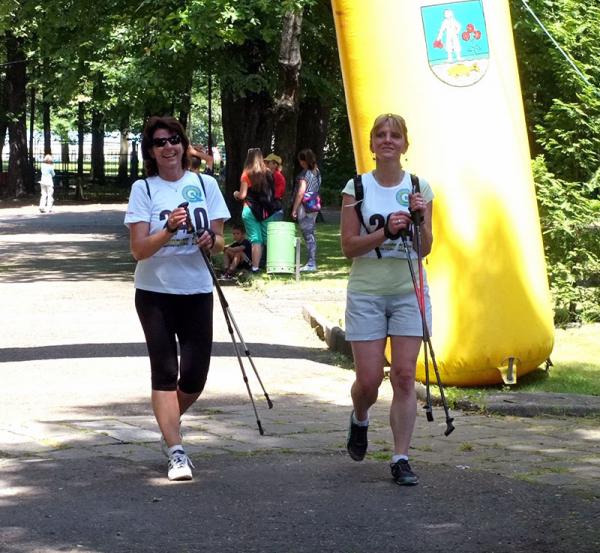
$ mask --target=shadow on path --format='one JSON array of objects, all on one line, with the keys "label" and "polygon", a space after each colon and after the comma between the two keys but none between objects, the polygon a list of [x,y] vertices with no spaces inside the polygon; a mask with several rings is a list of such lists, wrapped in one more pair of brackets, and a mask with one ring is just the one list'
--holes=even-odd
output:
[{"label": "shadow on path", "polygon": [[77,281],[86,280],[131,281],[136,264],[129,252],[127,228],[123,224],[124,212],[119,210],[98,210],[100,211],[58,213],[39,216],[19,216],[5,217],[0,224],[0,252],[3,262],[0,271],[0,283],[23,283],[39,281]]},{"label": "shadow on path", "polygon": [[[0,348],[0,363],[57,359],[111,358],[132,357],[147,357],[146,343],[112,343],[96,343]],[[252,357],[260,357],[276,359],[310,359],[316,361],[320,359],[329,360],[330,356],[327,352],[319,348],[261,343],[246,343],[249,352]],[[212,356],[217,357],[231,357],[236,355],[232,342],[214,342]],[[238,343],[242,357],[246,357],[245,351]]]}]

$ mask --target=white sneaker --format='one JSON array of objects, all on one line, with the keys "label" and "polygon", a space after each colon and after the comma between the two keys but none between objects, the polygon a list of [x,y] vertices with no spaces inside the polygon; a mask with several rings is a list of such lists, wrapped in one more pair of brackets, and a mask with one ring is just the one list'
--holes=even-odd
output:
[{"label": "white sneaker", "polygon": [[300,268],[300,272],[315,272],[317,271],[317,267],[314,265],[306,264]]},{"label": "white sneaker", "polygon": [[168,479],[171,481],[186,481],[192,479],[192,473],[191,468],[195,468],[188,456],[187,456],[183,450],[177,450],[169,457],[168,466]]}]

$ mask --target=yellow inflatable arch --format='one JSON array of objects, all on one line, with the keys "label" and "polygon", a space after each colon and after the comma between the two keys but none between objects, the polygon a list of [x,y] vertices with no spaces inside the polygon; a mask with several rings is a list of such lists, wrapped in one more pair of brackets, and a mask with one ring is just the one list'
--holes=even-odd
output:
[{"label": "yellow inflatable arch", "polygon": [[[403,163],[408,170],[429,180],[434,191],[434,248],[426,261],[434,315],[432,339],[443,383],[451,385],[484,385],[509,381],[534,369],[547,359],[553,347],[553,318],[519,82],[509,9],[507,0],[472,0],[451,2],[435,0],[332,0],[347,103],[358,172],[365,172],[374,168],[369,149],[369,130],[376,115],[390,111],[404,116],[407,121],[411,146]],[[423,359],[419,360],[417,379],[424,380]]]}]

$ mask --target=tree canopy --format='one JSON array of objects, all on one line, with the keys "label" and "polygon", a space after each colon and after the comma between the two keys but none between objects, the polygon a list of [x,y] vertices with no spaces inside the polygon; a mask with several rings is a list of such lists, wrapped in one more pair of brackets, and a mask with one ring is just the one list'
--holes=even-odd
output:
[{"label": "tree canopy", "polygon": [[[69,131],[92,134],[92,178],[102,183],[102,138],[108,131],[139,132],[149,114],[172,114],[190,126],[189,133],[207,141],[208,82],[214,86],[214,135],[224,147],[227,160],[225,191],[228,198],[237,186],[247,148],[260,146],[266,153],[275,145],[283,156],[288,183],[293,177],[296,150],[310,146],[317,154],[325,176],[325,199],[330,185],[332,201],[337,201],[340,175],[352,175],[354,165],[330,3],[326,0],[187,0],[30,0],[23,2],[0,0],[0,160],[7,130],[10,150],[9,181],[0,194],[14,197],[33,192],[32,161],[27,142],[27,117],[31,127],[66,138]],[[589,306],[598,302],[597,287],[587,286],[598,278],[598,203],[600,176],[600,5],[594,0],[510,0],[515,40],[551,282],[558,309],[566,312],[565,319],[600,318],[600,311]],[[526,9],[528,4],[588,81],[582,80]]]}]

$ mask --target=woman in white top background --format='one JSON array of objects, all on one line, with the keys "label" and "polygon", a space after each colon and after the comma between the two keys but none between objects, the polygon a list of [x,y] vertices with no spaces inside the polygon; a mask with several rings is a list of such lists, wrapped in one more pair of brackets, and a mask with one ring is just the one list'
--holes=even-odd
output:
[{"label": "woman in white top background", "polygon": [[53,196],[54,192],[54,185],[53,178],[55,175],[52,156],[49,154],[46,154],[41,165],[41,170],[40,189],[41,193],[39,207],[40,212],[47,213],[52,211],[54,200]]}]

